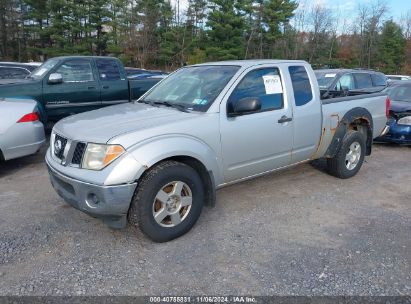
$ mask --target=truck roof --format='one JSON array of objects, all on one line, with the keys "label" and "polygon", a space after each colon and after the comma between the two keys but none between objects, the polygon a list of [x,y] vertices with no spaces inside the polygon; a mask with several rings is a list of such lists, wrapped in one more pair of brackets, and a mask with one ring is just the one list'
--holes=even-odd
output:
[{"label": "truck roof", "polygon": [[62,59],[85,58],[92,58],[97,59],[105,58],[118,60],[118,58],[110,56],[95,56],[79,55],[76,55],[72,56],[61,56],[50,58],[51,59]]},{"label": "truck roof", "polygon": [[264,64],[273,64],[290,63],[309,64],[305,61],[301,60],[286,60],[266,59],[249,59],[245,60],[231,60],[223,61],[209,62],[200,64],[196,64],[192,66],[214,65],[229,65],[240,66],[245,68]]}]

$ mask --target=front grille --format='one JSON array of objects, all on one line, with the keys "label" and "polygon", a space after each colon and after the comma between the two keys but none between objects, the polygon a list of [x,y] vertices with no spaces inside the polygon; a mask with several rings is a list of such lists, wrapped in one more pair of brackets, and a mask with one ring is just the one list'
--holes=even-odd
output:
[{"label": "front grille", "polygon": [[54,146],[54,154],[60,159],[62,159],[64,154],[64,151],[67,143],[67,139],[57,134],[55,135]]},{"label": "front grille", "polygon": [[78,144],[77,142],[76,148],[75,148],[71,162],[71,163],[76,165],[80,165],[82,160],[83,156],[86,146],[86,144],[81,142],[79,142]]}]

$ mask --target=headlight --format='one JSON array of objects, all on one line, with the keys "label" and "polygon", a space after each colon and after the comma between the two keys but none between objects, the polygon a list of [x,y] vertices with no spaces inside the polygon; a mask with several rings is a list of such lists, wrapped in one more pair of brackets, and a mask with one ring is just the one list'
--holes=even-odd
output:
[{"label": "headlight", "polygon": [[398,124],[407,125],[411,125],[411,116],[408,116],[404,117],[398,120],[397,123]]},{"label": "headlight", "polygon": [[119,145],[112,145],[96,144],[88,143],[83,159],[82,168],[93,170],[101,170],[125,152],[124,148]]}]

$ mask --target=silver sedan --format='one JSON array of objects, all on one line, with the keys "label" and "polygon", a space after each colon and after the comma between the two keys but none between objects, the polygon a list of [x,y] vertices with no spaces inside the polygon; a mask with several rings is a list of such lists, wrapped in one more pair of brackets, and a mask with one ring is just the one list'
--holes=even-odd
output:
[{"label": "silver sedan", "polygon": [[0,161],[8,160],[36,153],[45,142],[45,136],[44,127],[40,120],[36,102],[32,100],[0,99]]}]

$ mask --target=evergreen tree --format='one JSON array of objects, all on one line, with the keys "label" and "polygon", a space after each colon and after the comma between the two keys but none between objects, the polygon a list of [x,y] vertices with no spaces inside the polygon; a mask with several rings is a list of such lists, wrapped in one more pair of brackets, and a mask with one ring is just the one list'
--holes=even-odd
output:
[{"label": "evergreen tree", "polygon": [[385,22],[382,30],[381,36],[379,40],[378,52],[379,66],[381,70],[388,74],[392,74],[399,73],[403,64],[405,51],[406,41],[400,27],[396,23],[390,20]]},{"label": "evergreen tree", "polygon": [[244,59],[244,49],[245,43],[244,34],[245,26],[244,11],[245,7],[243,2],[239,0],[214,0],[210,2],[210,11],[208,18],[207,25],[210,29],[207,34],[207,45],[205,49],[208,59],[214,60]]}]

